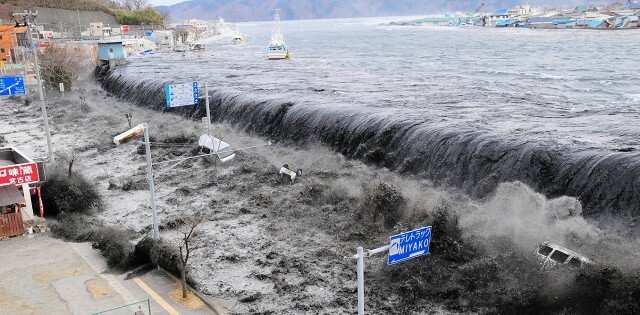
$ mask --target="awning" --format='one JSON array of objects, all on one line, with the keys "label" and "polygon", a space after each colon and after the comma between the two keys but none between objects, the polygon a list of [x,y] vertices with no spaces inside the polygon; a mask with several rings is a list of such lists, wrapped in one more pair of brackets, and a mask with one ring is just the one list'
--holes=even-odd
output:
[{"label": "awning", "polygon": [[25,199],[18,189],[15,185],[9,184],[11,185],[6,185],[0,186],[0,206],[4,206],[11,205],[18,203],[24,203]]}]

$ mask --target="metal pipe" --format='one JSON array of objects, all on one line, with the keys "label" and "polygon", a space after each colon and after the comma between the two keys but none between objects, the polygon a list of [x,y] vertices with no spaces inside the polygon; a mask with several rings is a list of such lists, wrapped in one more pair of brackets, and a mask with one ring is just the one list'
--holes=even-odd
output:
[{"label": "metal pipe", "polygon": [[369,257],[373,255],[381,252],[388,251],[390,247],[390,245],[385,245],[387,246],[380,247],[372,250],[368,250],[368,255]]},{"label": "metal pipe", "polygon": [[357,247],[357,270],[358,302],[358,315],[364,315],[364,262],[363,247]]},{"label": "metal pipe", "polygon": [[211,136],[212,132],[211,120],[210,111],[209,95],[208,90],[208,86],[206,82],[204,84],[205,97],[206,109],[207,118],[208,130],[208,135]]}]

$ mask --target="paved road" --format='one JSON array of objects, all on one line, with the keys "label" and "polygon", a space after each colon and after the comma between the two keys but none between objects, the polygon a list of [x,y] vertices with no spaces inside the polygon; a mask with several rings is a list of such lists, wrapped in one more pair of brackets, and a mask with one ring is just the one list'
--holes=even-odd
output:
[{"label": "paved road", "polygon": [[[125,280],[127,274],[113,274],[108,272],[106,264],[102,256],[87,243],[67,243],[50,237],[45,233],[0,240],[0,296],[0,314],[90,314],[118,307],[139,301],[149,300],[152,314],[217,314],[208,308],[193,310],[188,309],[171,299],[168,293],[176,288],[175,282],[157,270],[152,271],[133,279]],[[119,312],[106,314],[132,314],[139,309],[148,315],[146,303],[140,303],[133,306],[120,309]]]}]

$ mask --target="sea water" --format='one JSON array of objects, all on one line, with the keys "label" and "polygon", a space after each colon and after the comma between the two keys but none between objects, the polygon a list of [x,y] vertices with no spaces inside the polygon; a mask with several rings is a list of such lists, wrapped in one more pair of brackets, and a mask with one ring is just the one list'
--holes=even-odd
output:
[{"label": "sea water", "polygon": [[[639,84],[640,30],[611,31],[589,30],[546,30],[519,28],[388,26],[392,18],[282,21],[282,30],[291,54],[291,60],[266,60],[266,49],[273,26],[271,22],[239,23],[239,27],[247,39],[247,45],[233,45],[230,37],[218,36],[203,40],[207,48],[204,52],[164,53],[129,59],[128,66],[117,68],[106,81],[108,85],[127,81],[127,88],[152,84],[156,89],[163,84],[193,81],[206,82],[211,92],[214,119],[231,122],[250,132],[281,140],[317,139],[348,156],[393,169],[431,178],[442,184],[460,187],[479,197],[486,196],[502,182],[518,180],[551,197],[566,195],[578,198],[585,208],[585,215],[599,216],[613,214],[636,218],[640,213],[640,158],[637,152],[640,136]],[[148,96],[154,88],[139,92],[138,100]]]}]

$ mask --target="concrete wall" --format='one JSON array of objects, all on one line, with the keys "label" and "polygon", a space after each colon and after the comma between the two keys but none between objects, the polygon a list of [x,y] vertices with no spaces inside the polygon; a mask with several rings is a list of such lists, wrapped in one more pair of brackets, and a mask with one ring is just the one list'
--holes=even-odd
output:
[{"label": "concrete wall", "polygon": [[104,26],[110,26],[114,27],[119,25],[115,17],[100,11],[77,11],[57,9],[47,8],[41,8],[39,7],[34,9],[39,13],[35,22],[39,25],[43,25],[44,30],[49,30],[59,32],[61,31],[61,27],[60,22],[62,22],[62,28],[66,32],[78,35],[83,31],[88,30],[90,23],[98,22],[102,22]]}]

